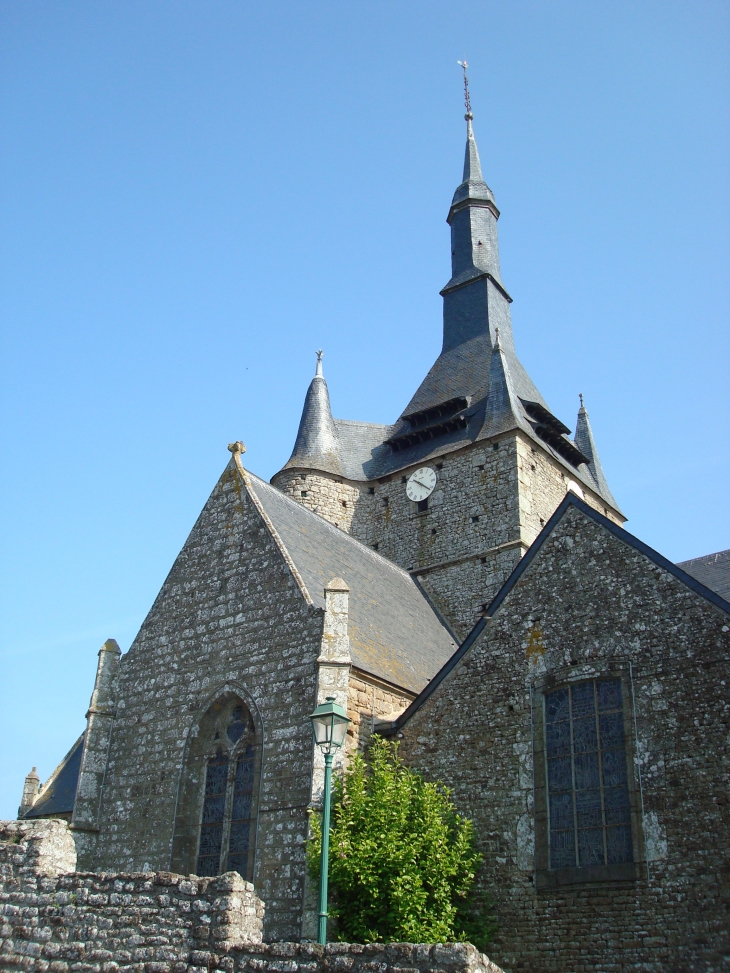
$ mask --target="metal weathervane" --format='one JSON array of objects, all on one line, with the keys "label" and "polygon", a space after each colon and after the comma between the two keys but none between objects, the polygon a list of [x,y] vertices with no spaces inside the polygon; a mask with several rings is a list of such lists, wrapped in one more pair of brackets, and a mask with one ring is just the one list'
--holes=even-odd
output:
[{"label": "metal weathervane", "polygon": [[469,85],[467,72],[468,64],[466,60],[457,62],[463,71],[464,79],[464,96],[466,111],[465,120],[470,121],[473,117],[470,99]]}]

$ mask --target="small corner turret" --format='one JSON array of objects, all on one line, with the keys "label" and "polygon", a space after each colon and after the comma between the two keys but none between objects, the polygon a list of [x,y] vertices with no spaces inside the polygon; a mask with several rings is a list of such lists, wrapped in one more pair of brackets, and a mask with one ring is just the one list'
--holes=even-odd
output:
[{"label": "small corner turret", "polygon": [[339,450],[339,440],[331,409],[328,388],[323,373],[322,363],[323,353],[321,349],[317,351],[316,371],[308,389],[292,455],[283,469],[301,468],[319,470],[337,475],[341,472]]}]

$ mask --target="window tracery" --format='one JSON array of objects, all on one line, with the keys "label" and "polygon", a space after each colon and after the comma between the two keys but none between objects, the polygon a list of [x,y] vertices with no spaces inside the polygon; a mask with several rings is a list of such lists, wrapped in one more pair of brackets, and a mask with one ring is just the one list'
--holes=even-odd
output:
[{"label": "window tracery", "polygon": [[232,692],[226,692],[212,704],[202,718],[187,750],[173,850],[173,861],[182,864],[187,856],[187,869],[203,876],[213,876],[234,869],[249,881],[253,878],[257,805],[256,783],[259,777],[260,748],[252,715],[242,699]]},{"label": "window tracery", "polygon": [[547,767],[550,868],[620,864],[633,862],[631,819],[621,679],[599,679],[580,682],[545,693],[545,748]]}]

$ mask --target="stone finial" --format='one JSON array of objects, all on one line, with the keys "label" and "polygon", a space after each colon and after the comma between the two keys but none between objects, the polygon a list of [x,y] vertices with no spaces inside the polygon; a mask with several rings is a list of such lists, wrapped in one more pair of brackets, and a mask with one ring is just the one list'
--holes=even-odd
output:
[{"label": "stone finial", "polygon": [[40,779],[35,765],[25,779],[21,803],[18,813],[22,817],[33,805],[38,795],[40,784]]},{"label": "stone finial", "polygon": [[341,577],[334,577],[325,587],[325,592],[332,591],[349,592],[350,590],[346,582]]},{"label": "stone finial", "polygon": [[240,441],[236,441],[236,442],[228,444],[228,449],[234,456],[239,456],[246,452],[246,447],[244,443]]},{"label": "stone finial", "polygon": [[580,407],[581,411],[585,409],[584,402],[584,398],[583,393],[579,393]]},{"label": "stone finial", "polygon": [[323,377],[323,373],[322,360],[324,352],[321,348],[316,352],[317,358],[315,377]]}]

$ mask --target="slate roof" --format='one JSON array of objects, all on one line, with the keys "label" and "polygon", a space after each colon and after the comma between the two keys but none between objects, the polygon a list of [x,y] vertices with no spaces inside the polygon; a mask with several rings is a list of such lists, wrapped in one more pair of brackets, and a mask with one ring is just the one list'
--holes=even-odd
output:
[{"label": "slate roof", "polygon": [[681,562],[677,566],[726,600],[730,601],[730,549]]},{"label": "slate roof", "polygon": [[45,784],[39,796],[30,811],[25,815],[25,819],[42,818],[63,814],[71,814],[73,810],[83,750],[84,734],[82,733]]},{"label": "slate roof", "polygon": [[[489,620],[499,609],[507,596],[517,584],[557,525],[571,506],[577,507],[584,515],[593,520],[620,540],[644,555],[657,565],[668,572],[692,590],[730,616],[730,602],[724,597],[684,569],[684,564],[692,563],[675,564],[624,529],[605,517],[574,494],[569,492],[555,511],[531,546],[516,566],[474,627],[451,657],[402,714],[392,723],[382,724],[378,730],[383,736],[391,736],[397,733],[410,718],[425,702],[467,653],[483,631]],[[694,560],[695,562],[717,557],[730,556],[730,550]]]},{"label": "slate roof", "polygon": [[315,605],[324,609],[324,587],[335,577],[341,577],[350,588],[349,615],[349,633],[352,661],[357,668],[412,692],[419,692],[453,653],[457,644],[408,573],[259,478],[247,472],[249,490],[255,495],[273,525]]},{"label": "slate roof", "polygon": [[[558,462],[567,465],[576,481],[591,490],[620,513],[606,481],[585,410],[581,407],[574,441],[569,439],[569,429],[555,418],[515,352],[510,313],[511,299],[500,279],[496,222],[499,216],[493,194],[483,179],[479,155],[471,124],[468,118],[463,178],[454,195],[448,217],[452,231],[452,276],[444,290],[444,330],[442,350],[397,422],[390,426],[332,418],[327,387],[320,369],[309,387],[293,453],[284,468],[320,470],[357,481],[378,479],[508,431],[519,429]],[[422,414],[435,409],[439,415],[433,422]],[[442,407],[449,402],[454,404],[450,416]]]}]

